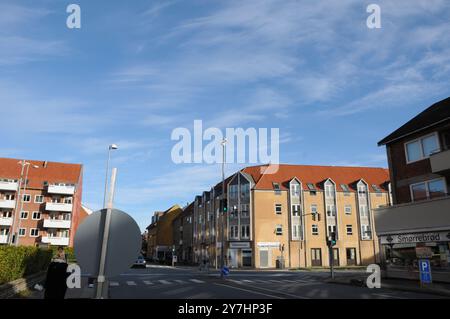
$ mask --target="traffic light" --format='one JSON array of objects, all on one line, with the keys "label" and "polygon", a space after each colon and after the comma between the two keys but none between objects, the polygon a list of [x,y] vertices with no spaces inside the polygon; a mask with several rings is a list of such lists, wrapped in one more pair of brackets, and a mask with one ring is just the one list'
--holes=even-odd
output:
[{"label": "traffic light", "polygon": [[337,233],[334,232],[330,233],[329,240],[329,245],[332,247],[336,245],[336,234]]},{"label": "traffic light", "polygon": [[220,211],[224,213],[227,213],[228,209],[228,206],[227,199],[221,199],[220,202]]}]

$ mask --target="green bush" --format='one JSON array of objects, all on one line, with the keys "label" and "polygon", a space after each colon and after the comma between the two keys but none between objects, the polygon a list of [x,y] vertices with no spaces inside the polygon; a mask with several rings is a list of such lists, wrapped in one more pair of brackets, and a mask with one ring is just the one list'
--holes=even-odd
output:
[{"label": "green bush", "polygon": [[0,246],[0,284],[1,284],[39,272],[46,270],[51,260],[53,254],[52,250],[37,248],[39,247],[23,246],[16,247],[14,246]]}]

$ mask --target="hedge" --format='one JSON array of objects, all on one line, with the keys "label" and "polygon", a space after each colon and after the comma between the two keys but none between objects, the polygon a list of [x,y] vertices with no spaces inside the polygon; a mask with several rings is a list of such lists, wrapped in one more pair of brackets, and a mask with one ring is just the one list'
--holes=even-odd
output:
[{"label": "hedge", "polygon": [[[66,256],[67,261],[70,262],[74,262],[76,261],[76,257],[75,256],[73,247],[64,247],[64,251]],[[58,246],[51,246],[52,252],[53,250],[53,255],[55,255],[58,249]]]},{"label": "hedge", "polygon": [[53,254],[52,250],[29,246],[0,246],[0,284],[12,281],[47,269]]}]

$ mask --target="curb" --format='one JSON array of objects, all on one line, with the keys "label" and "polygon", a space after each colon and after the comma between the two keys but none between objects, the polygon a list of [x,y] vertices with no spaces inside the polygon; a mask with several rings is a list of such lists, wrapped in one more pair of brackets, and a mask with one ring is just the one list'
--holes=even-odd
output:
[{"label": "curb", "polygon": [[20,278],[0,286],[0,299],[5,299],[13,297],[22,291],[27,289],[31,289],[36,284],[42,282],[45,278],[46,272],[40,272],[25,278]]}]

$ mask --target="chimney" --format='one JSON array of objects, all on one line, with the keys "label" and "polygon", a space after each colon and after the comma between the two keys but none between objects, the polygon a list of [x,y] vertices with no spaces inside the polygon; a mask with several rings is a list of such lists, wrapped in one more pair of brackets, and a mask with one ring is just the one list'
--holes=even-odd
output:
[{"label": "chimney", "polygon": [[47,167],[48,163],[48,161],[44,161],[43,166],[45,169]]}]

